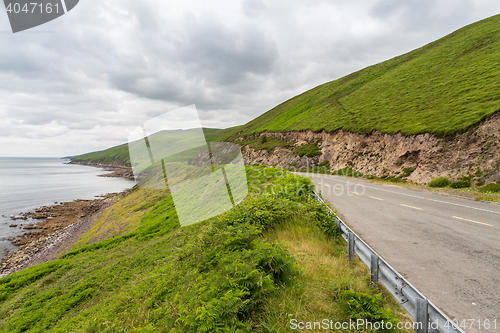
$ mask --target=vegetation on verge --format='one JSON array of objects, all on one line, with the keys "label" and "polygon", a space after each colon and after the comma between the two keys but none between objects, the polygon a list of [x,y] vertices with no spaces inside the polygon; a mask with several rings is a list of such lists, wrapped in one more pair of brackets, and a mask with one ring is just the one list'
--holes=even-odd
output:
[{"label": "vegetation on verge", "polygon": [[428,187],[444,187],[449,186],[451,182],[450,182],[449,178],[442,176],[443,177],[438,177],[431,180],[428,185],[430,186]]},{"label": "vegetation on verge", "polygon": [[479,189],[480,192],[487,193],[489,192],[494,193],[500,193],[500,184],[496,184],[490,183],[492,184],[489,184],[480,188]]},{"label": "vegetation on verge", "polygon": [[[104,214],[93,230],[69,252],[52,262],[32,267],[0,279],[0,331],[6,332],[281,332],[288,329],[292,317],[302,320],[328,318],[335,321],[353,318],[352,309],[367,303],[371,312],[366,317],[376,318],[381,314],[391,320],[402,320],[399,306],[375,295],[381,292],[369,289],[368,271],[362,264],[350,264],[345,255],[345,244],[335,242],[335,225],[325,208],[309,196],[311,180],[276,169],[257,167],[247,169],[251,194],[240,205],[217,217],[180,229],[171,196],[160,191],[145,193],[143,189],[135,188],[130,195],[117,202],[119,215]],[[108,232],[112,238],[97,241],[92,235],[103,235]],[[129,217],[127,226],[120,225],[123,217]]]},{"label": "vegetation on verge", "polygon": [[276,147],[285,147],[290,149],[300,157],[305,156],[309,157],[320,156],[321,154],[320,148],[322,141],[321,139],[316,140],[316,141],[297,146],[292,143],[263,135],[262,136],[248,137],[242,140],[238,140],[237,143],[241,146],[248,146],[256,150],[261,150],[266,149],[268,153],[272,153]]}]

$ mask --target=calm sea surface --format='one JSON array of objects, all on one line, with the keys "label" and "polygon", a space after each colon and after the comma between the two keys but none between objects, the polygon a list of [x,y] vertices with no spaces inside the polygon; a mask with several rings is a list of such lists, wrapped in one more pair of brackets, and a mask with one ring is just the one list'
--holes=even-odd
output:
[{"label": "calm sea surface", "polygon": [[[23,230],[19,228],[24,224],[28,224],[34,222],[21,220],[13,221],[9,217],[24,212],[32,211],[40,206],[52,205],[56,202],[72,201],[78,199],[91,199],[103,194],[123,191],[134,186],[134,181],[121,178],[98,177],[98,175],[109,173],[109,171],[92,167],[65,164],[64,160],[56,158],[0,158],[0,257],[4,257],[5,251],[15,248],[8,240],[8,238],[22,234]],[[10,228],[9,224],[18,224],[18,228]]]}]

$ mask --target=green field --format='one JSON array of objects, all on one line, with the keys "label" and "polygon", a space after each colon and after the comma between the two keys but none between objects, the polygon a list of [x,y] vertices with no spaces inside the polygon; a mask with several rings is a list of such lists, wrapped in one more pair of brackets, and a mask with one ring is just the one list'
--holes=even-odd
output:
[{"label": "green field", "polygon": [[280,132],[307,130],[332,132],[340,129],[358,133],[369,133],[376,130],[385,133],[395,133],[400,132],[405,135],[428,133],[446,137],[466,130],[500,109],[500,14],[465,27],[441,39],[408,53],[364,69],[334,81],[318,86],[279,105],[243,126],[244,132],[237,131],[224,139],[231,139],[265,131]]},{"label": "green field", "polygon": [[[0,332],[284,332],[289,330],[290,319],[307,320],[326,318],[337,321],[362,318],[373,322],[406,320],[401,309],[386,290],[374,290],[369,287],[369,271],[361,262],[349,263],[345,243],[338,238],[333,218],[326,213],[326,209],[308,194],[311,183],[309,179],[287,173],[280,169],[266,169],[262,167],[247,167],[250,195],[237,207],[217,217],[180,229],[171,195],[166,191],[147,190],[137,187],[104,212],[87,234],[58,260],[32,267],[0,279]],[[275,195],[285,187],[285,194]]]}]

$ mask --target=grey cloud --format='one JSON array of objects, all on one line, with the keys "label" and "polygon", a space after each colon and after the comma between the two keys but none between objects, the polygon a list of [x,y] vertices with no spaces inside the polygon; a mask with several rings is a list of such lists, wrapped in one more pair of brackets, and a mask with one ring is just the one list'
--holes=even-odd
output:
[{"label": "grey cloud", "polygon": [[253,74],[264,75],[270,73],[279,56],[276,45],[268,36],[258,30],[256,26],[244,26],[233,29],[220,23],[214,19],[205,17],[190,26],[180,55],[192,65],[194,72],[203,75],[209,74],[208,78],[221,85],[230,85],[243,79],[246,74]]},{"label": "grey cloud", "polygon": [[[167,3],[154,0],[104,0],[97,3],[82,1],[73,11],[39,29],[57,31],[53,34],[0,35],[0,113],[4,119],[2,134],[24,136],[29,132],[32,138],[51,138],[67,148],[76,147],[83,153],[86,145],[94,149],[126,140],[128,130],[153,117],[181,106],[196,104],[203,122],[212,126],[232,126],[244,123],[287,99],[315,86],[411,50],[434,40],[462,26],[500,11],[500,4],[497,0],[407,1],[394,0],[337,2],[330,1],[268,0],[220,1],[217,7],[202,1],[191,6],[181,3]],[[31,146],[43,145],[42,139]],[[0,156],[3,150],[0,140]]]},{"label": "grey cloud", "polygon": [[375,16],[385,20],[395,19],[398,25],[408,31],[417,29],[426,30],[435,30],[439,33],[444,30],[456,29],[456,23],[466,19],[473,11],[475,7],[474,2],[469,0],[408,0],[404,1],[392,0],[381,0],[372,8],[371,13]]},{"label": "grey cloud", "polygon": [[266,7],[262,1],[258,0],[243,0],[241,4],[243,14],[248,17],[254,17],[258,16],[264,12],[265,12],[266,8]]},{"label": "grey cloud", "polygon": [[[108,71],[109,82],[116,88],[149,98],[177,102],[181,104],[199,104],[201,109],[216,108],[227,108],[230,96],[220,92],[230,90],[235,94],[234,88],[244,86],[247,92],[257,88],[246,83],[254,81],[254,76],[266,76],[273,72],[279,57],[276,43],[254,25],[244,24],[233,27],[225,25],[208,15],[203,15],[199,18],[189,14],[183,21],[183,24],[174,31],[161,34],[157,38],[163,41],[163,45],[145,45],[142,54],[132,54],[125,67],[123,60],[119,66],[112,66]],[[219,98],[218,102],[214,97]]]}]

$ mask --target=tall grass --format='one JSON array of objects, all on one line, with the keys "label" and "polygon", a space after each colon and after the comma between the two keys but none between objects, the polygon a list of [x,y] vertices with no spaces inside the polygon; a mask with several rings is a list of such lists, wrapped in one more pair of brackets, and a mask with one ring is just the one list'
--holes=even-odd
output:
[{"label": "tall grass", "polygon": [[[247,169],[251,194],[237,207],[215,218],[181,229],[171,196],[166,192],[137,189],[103,213],[92,230],[68,252],[55,261],[23,270],[0,280],[0,331],[5,332],[286,332],[291,316],[305,319],[326,316],[332,320],[344,320],[353,315],[341,309],[346,300],[355,299],[348,291],[371,298],[379,292],[370,289],[367,269],[358,264],[347,263],[344,244],[335,242],[334,222],[323,207],[309,195],[311,180],[276,169],[257,167]],[[404,320],[401,310],[385,298],[376,305],[399,320]]]}]

